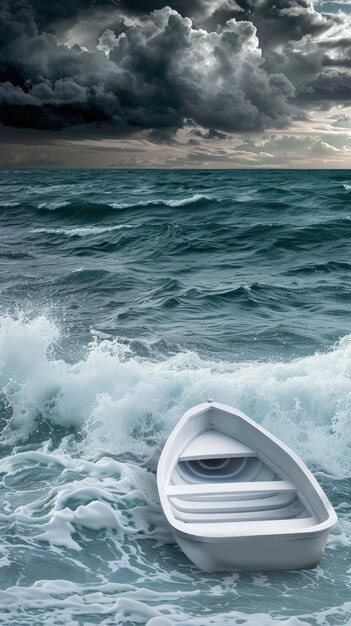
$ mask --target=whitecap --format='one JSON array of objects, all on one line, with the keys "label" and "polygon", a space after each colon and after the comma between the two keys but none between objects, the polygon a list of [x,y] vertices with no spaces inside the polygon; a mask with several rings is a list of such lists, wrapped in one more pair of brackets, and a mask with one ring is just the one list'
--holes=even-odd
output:
[{"label": "whitecap", "polygon": [[54,234],[58,235],[63,234],[69,236],[79,236],[83,237],[85,236],[96,235],[107,232],[111,232],[116,230],[137,228],[139,226],[135,224],[122,224],[118,225],[104,226],[87,227],[55,228],[36,228],[29,231],[32,233],[37,233]]},{"label": "whitecap", "polygon": [[47,202],[39,203],[38,206],[39,209],[43,209],[43,208],[51,210],[55,210],[55,209],[67,207],[70,203],[67,201],[57,201],[55,202]]},{"label": "whitecap", "polygon": [[212,199],[209,196],[201,194],[196,194],[192,196],[187,198],[177,199],[165,200],[164,203],[166,206],[173,207],[180,207],[188,205],[194,204],[202,200],[208,200]]},{"label": "whitecap", "polygon": [[157,206],[180,207],[195,204],[203,200],[209,200],[213,199],[209,196],[201,194],[196,194],[189,197],[176,199],[170,199],[150,200],[142,201],[135,203],[112,203],[110,206],[117,209],[124,209],[136,207],[151,206]]},{"label": "whitecap", "polygon": [[9,207],[15,207],[20,205],[22,203],[19,201],[11,201],[9,200],[5,202],[6,203],[0,202],[0,206],[4,208]]},{"label": "whitecap", "polygon": [[19,440],[25,440],[36,427],[38,418],[42,416],[54,425],[83,429],[85,434],[84,445],[89,454],[95,454],[102,448],[113,453],[132,451],[142,454],[148,454],[147,440],[156,442],[168,434],[184,410],[210,396],[240,408],[297,451],[306,462],[334,475],[351,474],[351,435],[348,422],[351,411],[351,336],[347,336],[328,352],[285,362],[208,362],[192,352],[181,353],[158,362],[135,356],[130,352],[130,348],[114,339],[93,338],[83,359],[73,364],[53,357],[52,346],[60,340],[60,328],[44,315],[31,319],[5,317],[0,319],[0,383],[6,402],[13,414],[2,436],[2,441],[12,444]]}]

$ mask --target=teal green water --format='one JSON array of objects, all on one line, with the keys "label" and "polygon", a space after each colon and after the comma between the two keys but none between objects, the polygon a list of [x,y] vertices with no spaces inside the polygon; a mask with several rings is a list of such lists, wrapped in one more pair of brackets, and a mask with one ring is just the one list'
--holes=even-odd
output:
[{"label": "teal green water", "polygon": [[[175,624],[184,626],[275,625],[346,626],[351,623],[350,581],[351,383],[351,177],[348,171],[74,171],[0,171],[0,384],[1,390],[0,623],[22,625],[143,624],[156,615],[166,615]],[[159,507],[154,473],[149,458],[187,408],[210,397],[239,407],[293,448],[315,473],[339,515],[339,523],[331,535],[320,567],[306,572],[211,575],[197,571],[174,544]]]}]

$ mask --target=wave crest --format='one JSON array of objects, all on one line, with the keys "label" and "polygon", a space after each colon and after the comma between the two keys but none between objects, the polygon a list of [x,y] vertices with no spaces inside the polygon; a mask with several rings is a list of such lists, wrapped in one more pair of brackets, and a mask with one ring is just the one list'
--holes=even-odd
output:
[{"label": "wave crest", "polygon": [[31,233],[36,234],[41,233],[48,234],[74,236],[85,237],[83,236],[97,235],[108,232],[119,230],[136,228],[140,225],[132,224],[118,224],[120,225],[101,226],[87,227],[53,228],[36,228],[31,230]]},{"label": "wave crest", "polygon": [[217,202],[217,200],[208,195],[202,194],[195,194],[184,198],[156,199],[142,200],[131,202],[107,202],[101,201],[95,202],[82,199],[78,200],[69,199],[46,202],[41,202],[36,206],[39,210],[57,213],[65,212],[67,209],[72,210],[78,213],[92,213],[96,212],[105,213],[114,210],[128,210],[139,209],[145,207],[163,207],[178,208],[198,205],[205,206],[210,202]]},{"label": "wave crest", "polygon": [[149,447],[168,434],[184,410],[210,396],[241,409],[263,425],[293,448],[309,463],[333,474],[351,473],[350,449],[351,439],[347,425],[351,408],[351,336],[346,337],[330,352],[286,362],[238,362],[234,363],[206,361],[190,351],[156,362],[133,355],[128,348],[115,340],[95,338],[88,347],[85,358],[73,364],[55,357],[53,347],[60,339],[60,331],[56,324],[44,316],[31,319],[4,316],[0,322],[0,357],[2,364],[0,379],[3,399],[7,408],[7,424],[2,437],[3,443],[12,444],[27,439],[43,419],[50,422],[54,428],[73,428],[84,434],[84,445],[92,455],[101,447],[115,454],[125,450],[147,455]]}]

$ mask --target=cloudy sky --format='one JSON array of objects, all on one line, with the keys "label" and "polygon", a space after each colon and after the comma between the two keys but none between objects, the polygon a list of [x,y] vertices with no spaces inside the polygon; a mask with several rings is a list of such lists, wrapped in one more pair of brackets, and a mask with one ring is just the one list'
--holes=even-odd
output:
[{"label": "cloudy sky", "polygon": [[167,3],[161,0],[2,0],[0,11],[0,167],[34,167],[216,167],[221,168],[246,167],[351,167],[351,0],[171,0]]}]

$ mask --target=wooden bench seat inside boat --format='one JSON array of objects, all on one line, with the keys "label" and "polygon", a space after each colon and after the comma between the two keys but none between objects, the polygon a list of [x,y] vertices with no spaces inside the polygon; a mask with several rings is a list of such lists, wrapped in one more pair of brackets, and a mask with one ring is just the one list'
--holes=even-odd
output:
[{"label": "wooden bench seat inside boat", "polygon": [[209,495],[236,494],[250,492],[256,493],[263,492],[283,492],[296,491],[296,487],[289,481],[273,480],[275,481],[256,481],[248,482],[226,483],[206,483],[169,485],[167,488],[167,496],[186,496],[191,497],[199,495]]}]

